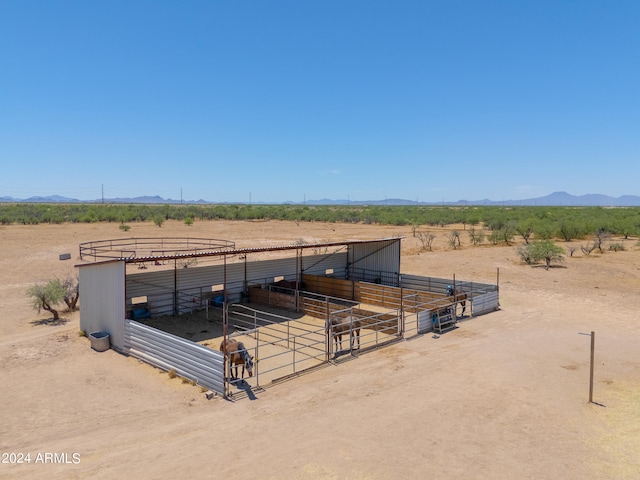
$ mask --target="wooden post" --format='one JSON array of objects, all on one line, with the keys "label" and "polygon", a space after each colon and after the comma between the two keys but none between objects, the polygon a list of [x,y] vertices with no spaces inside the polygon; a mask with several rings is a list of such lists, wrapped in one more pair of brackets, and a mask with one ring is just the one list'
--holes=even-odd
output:
[{"label": "wooden post", "polygon": [[594,358],[595,336],[595,332],[591,330],[591,344],[590,367],[590,380],[589,399],[589,403],[593,403],[593,389],[594,367]]}]

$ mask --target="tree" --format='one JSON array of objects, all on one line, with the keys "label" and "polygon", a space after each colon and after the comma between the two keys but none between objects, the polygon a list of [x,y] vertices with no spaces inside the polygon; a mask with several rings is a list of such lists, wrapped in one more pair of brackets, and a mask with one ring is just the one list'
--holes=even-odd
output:
[{"label": "tree", "polygon": [[61,283],[65,290],[63,301],[67,305],[68,309],[73,311],[77,309],[77,303],[79,299],[79,284],[77,278],[73,278],[69,275],[62,280]]},{"label": "tree", "polygon": [[33,308],[37,310],[39,314],[41,310],[49,311],[53,316],[53,320],[55,321],[59,320],[59,314],[55,306],[63,302],[66,291],[64,286],[59,279],[54,279],[45,284],[36,284],[28,289],[27,294],[31,299]]},{"label": "tree", "polygon": [[594,238],[594,244],[596,249],[597,247],[601,254],[602,252],[603,254],[603,250],[604,244],[605,242],[610,240],[611,236],[609,232],[604,229],[600,229],[595,233]]},{"label": "tree", "polygon": [[534,231],[533,221],[530,219],[520,221],[515,224],[515,229],[518,234],[523,238],[526,244],[528,244],[532,235]]},{"label": "tree", "polygon": [[545,260],[545,269],[548,270],[550,266],[551,262],[561,262],[564,258],[564,249],[554,243],[550,240],[539,240],[527,245],[531,259],[535,262],[542,260]]}]

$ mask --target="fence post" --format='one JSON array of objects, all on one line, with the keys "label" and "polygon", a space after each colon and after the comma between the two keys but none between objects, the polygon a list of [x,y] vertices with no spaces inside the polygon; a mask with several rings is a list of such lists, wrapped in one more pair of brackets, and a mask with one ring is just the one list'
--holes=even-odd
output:
[{"label": "fence post", "polygon": [[594,356],[595,336],[595,332],[591,330],[591,344],[590,367],[590,379],[589,402],[593,404],[593,389],[594,367]]}]

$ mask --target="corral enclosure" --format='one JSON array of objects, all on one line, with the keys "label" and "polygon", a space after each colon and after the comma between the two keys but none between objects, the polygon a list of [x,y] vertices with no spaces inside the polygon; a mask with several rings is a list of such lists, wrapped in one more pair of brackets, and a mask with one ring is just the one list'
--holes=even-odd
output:
[{"label": "corral enclosure", "polygon": [[[112,346],[118,351],[135,356],[166,370],[171,369],[221,394],[230,394],[228,364],[217,349],[222,338],[239,338],[257,361],[255,377],[242,385],[258,386],[321,364],[343,358],[344,354],[364,351],[410,335],[453,328],[458,318],[456,309],[460,299],[447,295],[447,287],[453,284],[469,304],[469,313],[477,315],[498,307],[497,285],[483,284],[400,274],[400,238],[384,239],[249,249],[231,249],[232,243],[184,240],[185,248],[178,248],[174,238],[169,249],[165,240],[155,247],[145,238],[146,255],[136,255],[134,246],[122,241],[109,241],[118,246],[111,254],[105,245],[83,244],[81,254],[103,258],[113,255],[112,259],[80,265],[81,305],[81,326],[86,331],[105,331],[110,334]],[[151,327],[157,318],[174,318],[174,335]],[[348,318],[349,326],[342,344],[334,342],[337,333],[331,325]],[[198,327],[195,319],[204,317],[205,324]],[[193,341],[211,347],[208,353]],[[182,323],[187,329],[175,328]],[[187,342],[179,337],[190,337]]]}]

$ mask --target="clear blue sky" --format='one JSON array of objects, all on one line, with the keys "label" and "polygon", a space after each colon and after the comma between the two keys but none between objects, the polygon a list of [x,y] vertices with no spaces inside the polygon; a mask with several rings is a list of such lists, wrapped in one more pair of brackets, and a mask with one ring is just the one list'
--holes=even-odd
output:
[{"label": "clear blue sky", "polygon": [[107,198],[158,195],[167,198],[229,202],[273,202],[321,199],[377,200],[387,198],[433,201],[526,199],[562,190],[572,194],[640,195],[640,1],[543,0],[539,1],[379,1],[375,0],[65,1],[0,0],[0,196],[59,195],[81,199]]}]

